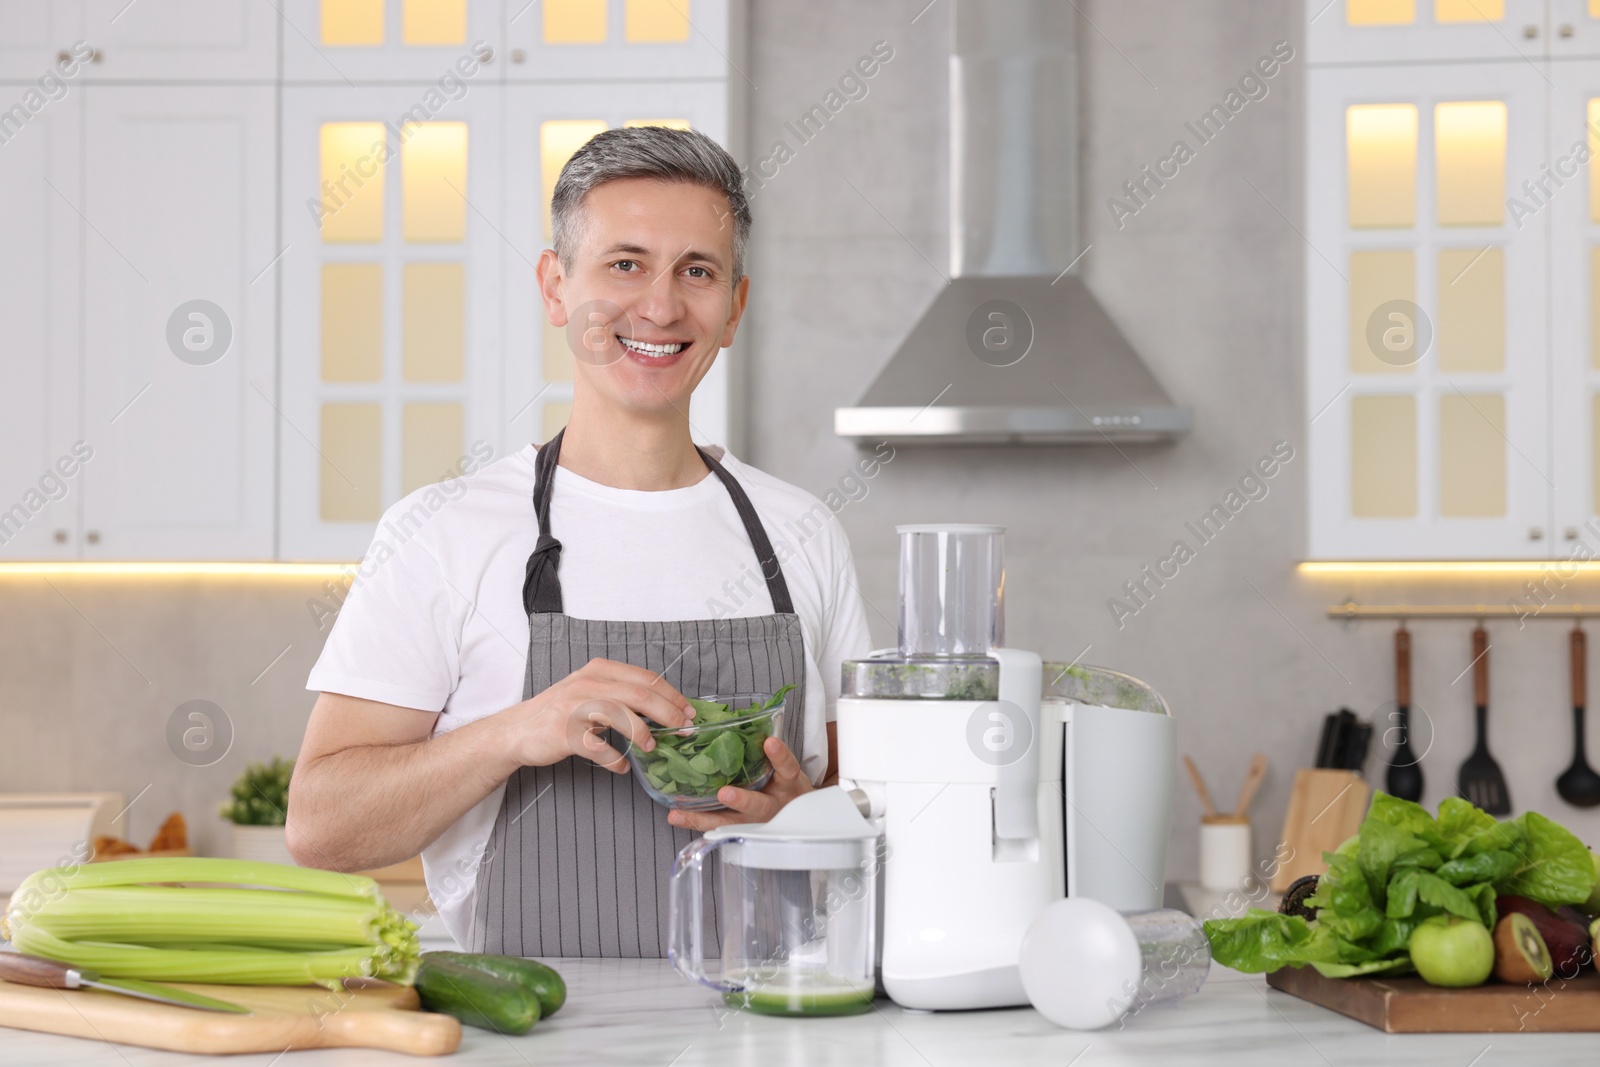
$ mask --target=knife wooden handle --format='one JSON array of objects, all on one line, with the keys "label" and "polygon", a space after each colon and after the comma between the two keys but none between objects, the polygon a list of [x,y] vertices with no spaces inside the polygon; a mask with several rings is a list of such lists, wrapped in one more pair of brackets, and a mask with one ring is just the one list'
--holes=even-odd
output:
[{"label": "knife wooden handle", "polygon": [[1580,629],[1574,628],[1570,635],[1572,700],[1574,707],[1583,707],[1586,703],[1586,634]]},{"label": "knife wooden handle", "polygon": [[1411,702],[1411,634],[1402,627],[1396,631],[1395,638],[1396,674],[1396,699],[1399,707],[1408,708]]},{"label": "knife wooden handle", "polygon": [[77,987],[68,982],[67,977],[71,967],[60,962],[12,952],[0,952],[0,978],[11,982],[49,988],[66,989]]},{"label": "knife wooden handle", "polygon": [[1474,676],[1474,699],[1477,706],[1486,707],[1488,703],[1488,664],[1487,660],[1488,636],[1485,629],[1480,625],[1472,631],[1473,668]]}]

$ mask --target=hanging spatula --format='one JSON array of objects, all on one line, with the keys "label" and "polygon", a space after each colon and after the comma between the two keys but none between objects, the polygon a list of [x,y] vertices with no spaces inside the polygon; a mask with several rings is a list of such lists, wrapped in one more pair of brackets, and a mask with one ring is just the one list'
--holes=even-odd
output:
[{"label": "hanging spatula", "polygon": [[1458,791],[1468,801],[1489,814],[1500,816],[1512,812],[1508,789],[1500,767],[1490,754],[1487,739],[1488,689],[1488,636],[1481,624],[1473,630],[1472,638],[1476,739],[1474,751],[1459,769]]},{"label": "hanging spatula", "polygon": [[1580,807],[1593,807],[1600,804],[1600,778],[1587,762],[1585,739],[1586,671],[1586,638],[1581,628],[1574,627],[1569,638],[1574,722],[1575,751],[1572,763],[1556,782],[1557,793],[1568,803]]},{"label": "hanging spatula", "polygon": [[1394,638],[1396,658],[1396,739],[1386,777],[1387,790],[1391,795],[1410,801],[1420,801],[1423,789],[1423,775],[1410,743],[1411,664],[1410,651],[1410,635],[1402,623]]}]

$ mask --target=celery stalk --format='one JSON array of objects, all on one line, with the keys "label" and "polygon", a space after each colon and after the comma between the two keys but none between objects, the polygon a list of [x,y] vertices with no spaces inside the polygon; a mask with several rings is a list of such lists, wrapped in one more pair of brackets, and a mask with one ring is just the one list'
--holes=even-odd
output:
[{"label": "celery stalk", "polygon": [[[225,939],[271,946],[280,941],[310,942],[328,946],[361,944],[374,938],[383,909],[379,901],[329,897],[318,894],[237,889],[125,886],[102,889],[76,889],[39,903],[29,911],[29,918],[59,938],[74,940],[110,940],[149,944]],[[248,917],[248,937],[240,938],[241,917]]]},{"label": "celery stalk", "polygon": [[11,942],[19,951],[93,969],[108,977],[134,977],[148,980],[226,984],[296,985],[349,977],[383,977],[372,964],[369,948],[350,948],[312,953],[295,953],[239,946],[178,950],[92,941],[74,942],[59,939],[42,930],[30,926],[17,931]]},{"label": "celery stalk", "polygon": [[414,924],[387,905],[372,878],[274,864],[216,859],[160,858],[48,869],[29,876],[13,895],[0,928],[18,950],[97,970],[108,976],[159,980],[255,984],[331,983],[346,976],[368,976],[410,982],[420,953]]}]

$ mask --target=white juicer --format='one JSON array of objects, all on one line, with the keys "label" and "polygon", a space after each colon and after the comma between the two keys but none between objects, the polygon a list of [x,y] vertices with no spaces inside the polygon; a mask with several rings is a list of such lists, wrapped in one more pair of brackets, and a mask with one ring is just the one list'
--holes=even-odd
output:
[{"label": "white juicer", "polygon": [[1017,964],[1028,923],[1052,900],[1080,894],[1125,911],[1161,908],[1176,753],[1174,725],[1159,694],[1135,679],[1103,669],[1042,661],[1037,653],[1004,647],[1003,527],[971,525],[901,525],[899,648],[846,664],[836,719],[841,783],[884,829],[881,979],[888,995],[905,1008],[966,1009],[1027,1005]]}]

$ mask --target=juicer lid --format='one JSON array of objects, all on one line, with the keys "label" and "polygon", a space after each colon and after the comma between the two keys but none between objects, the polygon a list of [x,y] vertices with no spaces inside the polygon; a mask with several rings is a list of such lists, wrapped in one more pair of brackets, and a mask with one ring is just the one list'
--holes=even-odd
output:
[{"label": "juicer lid", "polygon": [[790,801],[771,819],[765,822],[723,825],[707,831],[705,837],[712,841],[735,837],[747,840],[821,840],[832,841],[870,839],[877,837],[880,831],[862,815],[856,803],[842,787],[832,786],[804,794]]},{"label": "juicer lid", "polygon": [[836,869],[861,865],[870,859],[881,830],[863,816],[855,802],[842,787],[834,786],[806,793],[790,801],[770,820],[763,823],[731,824],[713,828],[704,835],[708,841],[728,840],[722,851],[724,861],[745,867],[789,870]]}]

